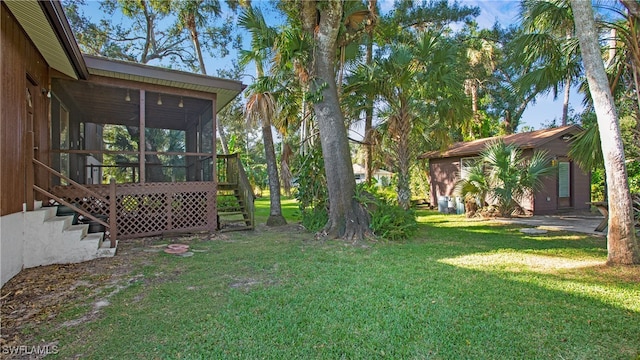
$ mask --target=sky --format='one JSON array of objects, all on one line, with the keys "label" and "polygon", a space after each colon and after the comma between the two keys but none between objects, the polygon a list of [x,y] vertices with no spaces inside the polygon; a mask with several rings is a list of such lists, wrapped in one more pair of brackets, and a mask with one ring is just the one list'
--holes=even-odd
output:
[{"label": "sky", "polygon": [[[480,8],[480,16],[475,19],[481,28],[490,28],[497,20],[503,27],[518,22],[519,0],[457,0],[461,5],[476,6]],[[562,110],[562,92],[556,101],[551,95],[539,96],[534,103],[529,104],[521,119],[520,128],[527,127],[535,129],[540,129],[549,124],[555,119],[560,119]],[[209,74],[216,74],[216,68],[231,66],[232,55],[224,59],[214,59],[210,57],[206,64]],[[84,8],[86,12],[94,21],[104,16],[99,9],[99,2],[90,0]],[[570,97],[570,107],[581,112],[583,96],[573,88]],[[382,13],[388,12],[393,6],[393,0],[377,0]],[[265,12],[266,21],[275,21],[266,10]],[[252,82],[252,76],[248,75],[242,80],[247,83]],[[254,73],[251,65],[246,69],[248,74]],[[259,5],[260,1],[255,1],[253,5]],[[117,22],[121,19],[112,19]],[[115,13],[111,15],[118,17]],[[248,47],[248,41],[245,42]]]},{"label": "sky", "polygon": [[[481,28],[490,28],[497,20],[503,27],[518,22],[519,8],[519,1],[515,0],[462,0],[461,4],[480,7],[481,14],[476,20]],[[525,126],[531,127],[536,130],[541,129],[556,119],[558,123],[562,113],[563,94],[559,92],[557,100],[553,98],[552,94],[538,96],[533,104],[529,104],[521,119],[520,125],[520,129]],[[570,100],[569,104],[570,108],[579,112],[583,110],[582,102],[585,96],[578,93],[576,89],[572,88],[570,95]]]}]

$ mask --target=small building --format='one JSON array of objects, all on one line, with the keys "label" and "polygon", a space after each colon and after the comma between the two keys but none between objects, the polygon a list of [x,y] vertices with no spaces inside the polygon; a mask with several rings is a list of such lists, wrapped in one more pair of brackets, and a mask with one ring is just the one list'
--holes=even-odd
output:
[{"label": "small building", "polygon": [[[376,184],[379,186],[388,186],[391,184],[391,180],[394,173],[381,169],[377,169],[372,172],[372,178],[376,180]],[[363,165],[357,164],[353,164],[353,169],[356,183],[361,183],[365,181],[366,175],[366,171]]]},{"label": "small building", "polygon": [[431,203],[436,204],[445,197],[453,197],[456,184],[465,173],[465,169],[471,167],[485,147],[492,142],[501,139],[507,144],[514,144],[522,150],[524,156],[531,156],[534,151],[546,151],[551,158],[553,163],[557,165],[557,172],[553,175],[543,178],[543,187],[529,198],[520,200],[520,204],[526,213],[535,215],[542,214],[551,214],[567,211],[589,209],[590,193],[590,173],[585,173],[567,156],[573,136],[582,131],[581,127],[574,125],[566,126],[529,132],[456,143],[443,151],[433,151],[422,154],[419,158],[429,160],[430,186]]}]

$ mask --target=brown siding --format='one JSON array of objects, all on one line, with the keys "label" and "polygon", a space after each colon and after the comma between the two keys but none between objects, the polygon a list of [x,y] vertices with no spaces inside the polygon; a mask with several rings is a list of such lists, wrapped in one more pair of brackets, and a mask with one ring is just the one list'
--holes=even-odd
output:
[{"label": "brown siding", "polygon": [[458,179],[460,170],[460,158],[446,158],[430,159],[429,163],[431,184],[431,202],[433,205],[437,205],[438,196],[452,196],[454,191],[455,185]]},{"label": "brown siding", "polygon": [[[570,186],[571,198],[571,204],[570,209],[579,210],[589,209],[589,207],[586,203],[590,200],[590,176],[581,170],[575,163],[571,162],[570,170],[571,172],[571,182]],[[536,194],[535,199],[535,214],[545,214],[554,213],[559,210],[558,199],[558,180],[556,174],[545,179],[543,189]],[[559,138],[546,143],[540,150],[546,150],[551,158],[556,158],[561,161],[571,161],[566,157],[570,147],[570,143]]]},{"label": "brown siding", "polygon": [[572,184],[574,203],[574,208],[577,210],[588,210],[591,206],[587,203],[591,201],[590,189],[591,191],[591,179],[590,174],[585,173],[578,165],[572,162],[572,172],[575,176],[572,178],[573,182]]},{"label": "brown siding", "polygon": [[[35,83],[34,89],[49,89],[49,69],[44,59],[7,8],[3,2],[0,7],[0,49],[1,53],[0,62],[1,73],[0,80],[2,84],[0,95],[0,159],[0,216],[21,211],[25,198],[25,191],[26,125],[26,90],[28,83],[27,76]],[[34,113],[34,136],[39,148],[37,156],[48,164],[49,133],[48,126],[48,100],[42,91],[33,91]],[[44,187],[48,178],[43,174],[36,174],[37,181],[45,182]]]}]

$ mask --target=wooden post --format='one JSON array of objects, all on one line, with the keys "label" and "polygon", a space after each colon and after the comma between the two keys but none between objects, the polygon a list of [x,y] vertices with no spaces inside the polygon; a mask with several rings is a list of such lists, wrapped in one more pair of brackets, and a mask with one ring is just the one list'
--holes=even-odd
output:
[{"label": "wooden post", "polygon": [[28,131],[26,135],[27,139],[27,150],[25,155],[26,175],[25,194],[26,210],[30,211],[34,210],[34,188],[35,180],[34,167],[35,165],[33,161],[34,153],[34,135],[33,131]]},{"label": "wooden post", "polygon": [[117,209],[116,186],[116,181],[113,177],[110,179],[109,198],[109,218],[110,240],[110,248],[116,248],[117,224]]},{"label": "wooden post", "polygon": [[213,202],[212,210],[208,216],[208,222],[210,231],[214,231],[218,228],[217,217],[218,212],[217,205],[217,189],[218,185],[217,172],[216,140],[217,136],[217,97],[214,93],[212,100],[212,120],[211,124],[212,128],[212,165],[211,163],[212,168],[211,172],[212,176],[212,180],[214,183],[214,187],[211,192],[211,197],[209,201]]},{"label": "wooden post", "polygon": [[141,89],[140,92],[139,123],[139,171],[140,183],[143,184],[146,182],[146,143],[145,134],[146,112],[146,107],[145,103],[146,97],[146,91]]}]

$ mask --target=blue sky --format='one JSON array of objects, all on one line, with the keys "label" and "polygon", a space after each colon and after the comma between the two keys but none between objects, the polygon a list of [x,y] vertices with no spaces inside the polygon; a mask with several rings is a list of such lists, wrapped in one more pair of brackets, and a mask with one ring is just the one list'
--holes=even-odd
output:
[{"label": "blue sky", "polygon": [[[518,22],[519,0],[459,0],[459,4],[480,7],[481,13],[476,20],[480,27],[490,27],[497,21],[503,26]],[[562,93],[558,100],[554,100],[551,95],[538,97],[535,102],[529,105],[521,120],[520,128],[527,126],[540,130],[544,124],[548,124],[554,119],[560,119],[562,108]],[[208,72],[215,75],[218,67],[230,67],[232,55],[224,59],[213,59],[208,57],[207,66]],[[104,16],[99,9],[99,2],[90,0],[84,8],[87,14],[95,21]],[[572,90],[570,106],[577,110],[581,110],[583,96]],[[385,13],[393,7],[393,0],[379,0],[381,12]],[[118,22],[122,20],[119,14],[111,14],[113,21]],[[265,6],[265,17],[269,20],[271,15]],[[250,65],[247,69],[247,73],[254,73]],[[251,77],[247,76],[243,82],[251,82]],[[254,5],[260,5],[259,1],[254,1]]]}]

